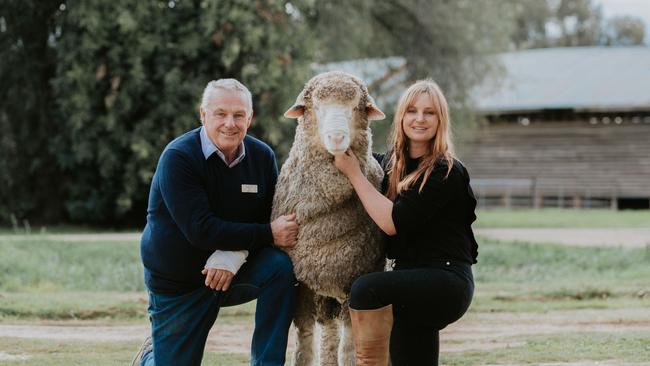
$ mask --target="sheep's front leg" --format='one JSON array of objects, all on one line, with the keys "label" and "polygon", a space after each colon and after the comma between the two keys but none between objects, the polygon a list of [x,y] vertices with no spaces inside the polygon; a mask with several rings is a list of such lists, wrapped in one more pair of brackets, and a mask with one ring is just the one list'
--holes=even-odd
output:
[{"label": "sheep's front leg", "polygon": [[296,349],[293,354],[292,365],[295,366],[309,366],[314,365],[314,326],[315,322],[313,318],[303,322],[296,321],[297,336],[296,345]]},{"label": "sheep's front leg", "polygon": [[320,324],[321,328],[320,357],[320,366],[338,366],[338,357],[339,339],[340,341],[338,323],[337,319],[327,319],[325,322]]},{"label": "sheep's front leg", "polygon": [[297,330],[296,345],[292,360],[292,365],[297,366],[310,366],[314,364],[314,334],[315,316],[314,293],[309,290],[301,283],[298,294],[298,303],[294,319],[294,324]]},{"label": "sheep's front leg", "polygon": [[343,366],[354,366],[356,362],[354,346],[354,341],[352,336],[351,325],[348,302],[346,301],[341,308],[340,321],[341,335],[341,339],[339,351],[339,364]]}]

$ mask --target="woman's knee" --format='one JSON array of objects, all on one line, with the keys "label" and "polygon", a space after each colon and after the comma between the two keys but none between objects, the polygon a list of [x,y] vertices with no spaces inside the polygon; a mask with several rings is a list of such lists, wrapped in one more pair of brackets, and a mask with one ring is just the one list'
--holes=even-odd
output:
[{"label": "woman's knee", "polygon": [[366,310],[379,308],[388,305],[383,303],[378,297],[377,289],[381,287],[381,278],[373,274],[366,274],[358,278],[353,282],[350,293],[350,307],[357,310]]}]

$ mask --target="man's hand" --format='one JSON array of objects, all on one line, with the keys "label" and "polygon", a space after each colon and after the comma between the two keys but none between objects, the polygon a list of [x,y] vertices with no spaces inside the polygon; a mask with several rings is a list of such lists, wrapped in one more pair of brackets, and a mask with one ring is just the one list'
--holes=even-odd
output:
[{"label": "man's hand", "polygon": [[201,273],[206,275],[205,285],[215,290],[220,291],[227,291],[229,287],[234,276],[232,272],[226,270],[210,268],[204,268]]},{"label": "man's hand", "polygon": [[289,215],[284,215],[279,217],[271,223],[271,229],[272,231],[274,244],[279,247],[290,248],[296,245],[299,226],[296,221],[296,214],[291,214]]}]

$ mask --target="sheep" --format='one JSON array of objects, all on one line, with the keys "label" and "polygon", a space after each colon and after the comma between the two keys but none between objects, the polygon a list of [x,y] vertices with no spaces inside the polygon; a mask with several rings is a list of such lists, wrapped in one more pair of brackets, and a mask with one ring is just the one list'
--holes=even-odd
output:
[{"label": "sheep", "polygon": [[316,76],[309,80],[293,106],[285,113],[285,117],[298,119],[293,145],[279,175],[272,206],[272,220],[283,214],[295,213],[300,229],[296,246],[286,251],[293,262],[295,275],[299,282],[298,308],[294,317],[294,324],[297,330],[297,344],[293,359],[293,365],[309,365],[314,362],[313,335],[315,321],[321,326],[320,365],[354,364],[354,352],[348,308],[349,292],[353,281],[363,274],[383,269],[385,261],[381,232],[367,214],[348,180],[333,164],[333,156],[344,153],[349,146],[359,159],[362,170],[375,187],[379,187],[383,178],[383,171],[372,155],[369,120],[384,119],[384,114],[375,104],[362,80],[342,72],[328,72]]}]

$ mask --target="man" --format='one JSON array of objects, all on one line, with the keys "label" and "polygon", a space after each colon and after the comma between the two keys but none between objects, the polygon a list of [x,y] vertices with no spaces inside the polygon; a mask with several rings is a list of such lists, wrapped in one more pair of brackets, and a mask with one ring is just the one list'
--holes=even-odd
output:
[{"label": "man", "polygon": [[[295,306],[296,282],[290,260],[285,253],[271,246],[288,247],[295,245],[298,229],[294,215],[282,216],[269,224],[271,204],[278,172],[274,154],[266,144],[246,134],[253,117],[251,94],[245,86],[232,78],[209,82],[203,94],[200,110],[202,126],[175,139],[163,150],[151,185],[147,221],[141,240],[141,253],[149,296],[149,311],[152,328],[152,340],[145,343],[134,361],[133,365],[200,365],[208,333],[217,317],[220,307],[240,304],[258,298],[251,352],[251,365],[284,365],[288,332]],[[205,268],[206,261],[217,250],[235,257],[248,255],[247,261],[237,270],[243,259],[225,259]]]}]

